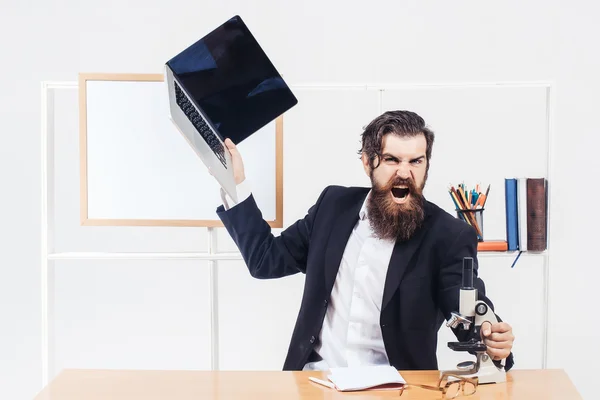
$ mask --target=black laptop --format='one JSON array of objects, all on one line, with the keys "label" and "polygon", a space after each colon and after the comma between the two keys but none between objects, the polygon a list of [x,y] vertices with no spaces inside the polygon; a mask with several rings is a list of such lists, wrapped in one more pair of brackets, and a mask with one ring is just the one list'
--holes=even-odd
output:
[{"label": "black laptop", "polygon": [[240,16],[234,16],[168,61],[165,66],[165,80],[168,88],[171,119],[227,193],[237,202],[230,156],[223,142],[227,138],[238,144],[297,104],[297,99],[265,53]]}]

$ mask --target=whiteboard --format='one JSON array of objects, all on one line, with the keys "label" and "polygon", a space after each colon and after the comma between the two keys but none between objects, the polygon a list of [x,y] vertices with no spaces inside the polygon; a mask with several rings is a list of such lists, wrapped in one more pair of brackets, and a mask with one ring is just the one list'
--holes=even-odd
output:
[{"label": "whiteboard", "polygon": [[[219,185],[170,119],[166,85],[161,74],[79,74],[81,205],[80,212],[82,225],[126,226],[199,226],[210,227],[223,226],[216,213],[217,207],[222,204]],[[252,192],[266,220],[272,228],[282,227],[282,192],[282,156],[283,116],[281,116],[238,145],[251,186]]]}]

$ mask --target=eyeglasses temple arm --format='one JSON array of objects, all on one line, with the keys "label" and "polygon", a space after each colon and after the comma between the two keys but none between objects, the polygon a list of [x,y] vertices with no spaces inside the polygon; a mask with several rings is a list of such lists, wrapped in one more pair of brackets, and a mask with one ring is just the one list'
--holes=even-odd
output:
[{"label": "eyeglasses temple arm", "polygon": [[415,384],[408,383],[404,385],[404,388],[412,386],[431,390],[440,391],[444,392],[444,388],[440,387],[432,386],[431,385]]}]

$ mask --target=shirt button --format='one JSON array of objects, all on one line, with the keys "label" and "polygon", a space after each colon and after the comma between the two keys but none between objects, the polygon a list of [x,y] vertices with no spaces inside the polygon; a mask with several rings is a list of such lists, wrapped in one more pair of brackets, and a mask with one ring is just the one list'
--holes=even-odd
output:
[{"label": "shirt button", "polygon": [[310,341],[311,344],[315,342],[316,339],[315,336],[311,336]]}]

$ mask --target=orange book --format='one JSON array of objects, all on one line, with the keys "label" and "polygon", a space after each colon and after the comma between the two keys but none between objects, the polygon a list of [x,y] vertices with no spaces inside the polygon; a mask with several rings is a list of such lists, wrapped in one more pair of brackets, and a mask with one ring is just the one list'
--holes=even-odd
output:
[{"label": "orange book", "polygon": [[499,240],[495,241],[487,241],[479,242],[478,245],[478,251],[506,251],[508,250],[508,246],[507,241],[504,241]]}]

